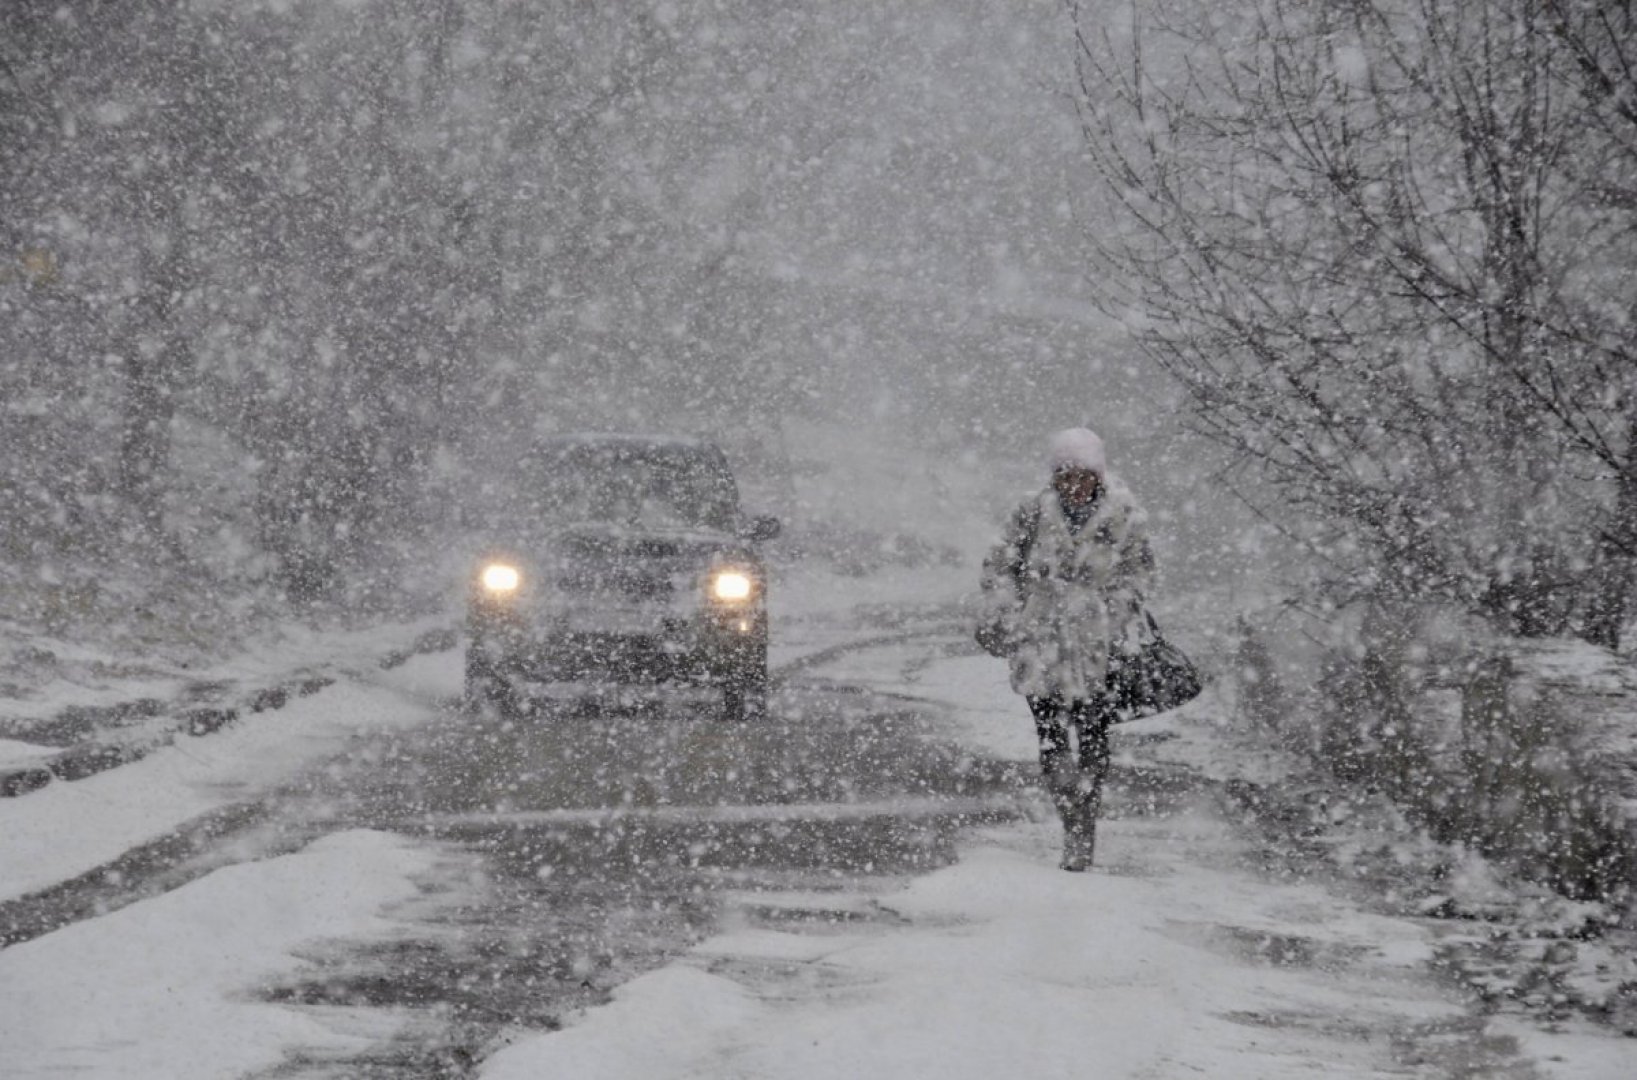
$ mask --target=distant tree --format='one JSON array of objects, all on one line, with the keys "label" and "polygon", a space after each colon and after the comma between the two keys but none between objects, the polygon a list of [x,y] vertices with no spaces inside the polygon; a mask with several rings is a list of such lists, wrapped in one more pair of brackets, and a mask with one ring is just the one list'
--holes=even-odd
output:
[{"label": "distant tree", "polygon": [[1071,2],[1079,61],[1079,107],[1089,155],[1117,221],[1095,235],[1104,298],[1148,352],[1186,387],[1200,426],[1234,450],[1281,494],[1279,517],[1319,555],[1341,600],[1366,593],[1451,599],[1487,612],[1520,633],[1561,630],[1577,595],[1586,597],[1584,632],[1609,644],[1618,630],[1637,544],[1633,380],[1637,335],[1632,319],[1633,219],[1629,5],[1518,0],[1244,0],[1236,5],[1159,0],[1110,25]]},{"label": "distant tree", "polygon": [[452,5],[397,4],[398,20],[377,28],[314,4],[280,11],[162,0],[19,0],[0,9],[0,230],[7,262],[41,246],[63,261],[49,286],[6,289],[0,385],[12,401],[31,403],[30,437],[0,465],[0,485],[30,491],[38,558],[54,558],[93,535],[114,549],[132,525],[177,568],[193,563],[173,520],[180,490],[172,439],[182,423],[221,433],[244,454],[215,464],[254,474],[264,489],[251,504],[257,535],[295,594],[310,595],[400,522],[388,509],[414,510],[415,472],[404,448],[434,444],[439,425],[458,423],[445,398],[471,293],[458,269],[461,180],[439,171],[437,72],[417,78],[417,49],[441,47],[433,28],[448,28]]}]

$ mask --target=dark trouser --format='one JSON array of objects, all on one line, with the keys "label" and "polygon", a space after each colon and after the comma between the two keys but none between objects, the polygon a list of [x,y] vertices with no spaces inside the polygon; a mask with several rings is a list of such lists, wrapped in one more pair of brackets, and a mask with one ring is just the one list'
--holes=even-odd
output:
[{"label": "dark trouser", "polygon": [[[1083,840],[1087,859],[1101,803],[1102,788],[1110,765],[1109,730],[1115,711],[1103,697],[1065,702],[1061,697],[1027,697],[1035,721],[1044,778],[1068,834]],[[1071,752],[1070,739],[1071,729],[1076,743]]]}]

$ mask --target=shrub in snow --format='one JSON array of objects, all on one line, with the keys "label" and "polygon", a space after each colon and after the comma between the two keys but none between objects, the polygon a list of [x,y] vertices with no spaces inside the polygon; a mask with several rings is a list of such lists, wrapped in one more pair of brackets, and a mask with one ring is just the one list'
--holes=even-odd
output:
[{"label": "shrub in snow", "polygon": [[[1538,679],[1531,679],[1506,650],[1524,647],[1504,640],[1454,666],[1435,661],[1443,652],[1423,636],[1413,612],[1378,610],[1366,618],[1356,646],[1329,652],[1323,668],[1313,744],[1320,762],[1334,778],[1354,789],[1388,796],[1436,841],[1473,850],[1574,900],[1619,902],[1628,895],[1637,865],[1631,826],[1621,813],[1614,763],[1595,752],[1574,712]],[[1452,669],[1455,694],[1448,693]]]}]

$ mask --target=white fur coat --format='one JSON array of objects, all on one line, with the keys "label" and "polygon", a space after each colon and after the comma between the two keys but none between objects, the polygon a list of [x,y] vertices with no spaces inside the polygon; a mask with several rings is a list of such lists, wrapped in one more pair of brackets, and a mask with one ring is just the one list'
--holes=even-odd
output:
[{"label": "white fur coat", "polygon": [[1051,487],[1025,501],[1011,516],[1006,535],[984,561],[984,617],[1003,624],[1008,643],[1011,684],[1017,693],[1033,696],[1060,696],[1067,700],[1090,698],[1103,691],[1111,649],[1124,644],[1140,601],[1150,587],[1153,565],[1144,512],[1118,478],[1107,479],[1091,517],[1078,532],[1072,532],[1056,492]]}]

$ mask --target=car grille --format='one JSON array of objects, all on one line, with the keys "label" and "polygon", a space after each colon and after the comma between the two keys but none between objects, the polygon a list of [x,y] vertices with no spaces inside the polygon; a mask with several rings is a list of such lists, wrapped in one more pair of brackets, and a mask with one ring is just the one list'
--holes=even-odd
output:
[{"label": "car grille", "polygon": [[647,568],[628,566],[577,567],[565,573],[558,581],[559,588],[568,593],[579,594],[610,594],[624,599],[645,600],[662,600],[671,597],[677,589],[670,575]]},{"label": "car grille", "polygon": [[674,541],[658,538],[633,538],[616,542],[581,539],[570,542],[564,552],[566,566],[557,584],[563,591],[576,594],[600,593],[638,600],[665,600],[677,592],[673,574],[683,554],[683,547]]}]

